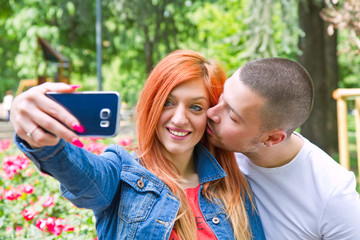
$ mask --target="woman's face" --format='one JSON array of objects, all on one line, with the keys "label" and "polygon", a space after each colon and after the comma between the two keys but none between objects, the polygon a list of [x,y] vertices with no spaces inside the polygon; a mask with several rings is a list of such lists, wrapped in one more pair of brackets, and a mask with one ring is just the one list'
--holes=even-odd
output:
[{"label": "woman's face", "polygon": [[195,145],[199,142],[203,135],[207,124],[207,117],[206,113],[209,106],[209,98],[202,79],[197,79],[184,82],[176,86],[170,93],[163,108],[156,130],[157,136],[163,147],[163,152],[167,158],[174,160],[182,156],[187,157],[191,157]]}]

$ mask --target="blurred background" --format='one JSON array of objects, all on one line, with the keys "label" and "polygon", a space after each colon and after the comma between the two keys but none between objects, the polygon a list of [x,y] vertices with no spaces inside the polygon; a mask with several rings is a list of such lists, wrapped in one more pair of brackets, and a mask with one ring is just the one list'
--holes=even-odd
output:
[{"label": "blurred background", "polygon": [[82,85],[81,90],[118,90],[122,95],[121,128],[118,136],[110,139],[84,138],[85,148],[98,155],[110,144],[119,144],[130,149],[135,139],[133,112],[144,82],[155,64],[169,53],[177,49],[190,49],[198,51],[208,58],[216,60],[223,66],[229,76],[244,63],[250,60],[266,57],[284,57],[300,62],[308,70],[314,81],[315,89],[315,99],[313,111],[309,119],[298,131],[339,161],[338,143],[349,142],[345,147],[350,159],[348,167],[359,177],[357,154],[360,150],[360,140],[356,146],[356,126],[360,124],[359,110],[354,111],[355,98],[346,99],[345,118],[347,136],[339,141],[337,126],[337,101],[332,97],[333,91],[339,88],[360,88],[360,0],[355,0],[144,0],[0,0],[0,157],[2,161],[0,183],[0,239],[97,239],[92,211],[77,208],[60,196],[57,182],[50,177],[40,173],[16,147],[12,141],[13,130],[8,120],[8,110],[13,98],[18,94],[44,81],[63,82]]},{"label": "blurred background", "polygon": [[[220,62],[229,76],[240,66],[249,60],[265,57],[284,57],[298,61],[306,67],[315,82],[315,102],[312,114],[307,122],[301,127],[301,133],[335,158],[338,150],[336,102],[332,97],[332,92],[338,88],[360,88],[360,2],[356,0],[218,0],[100,0],[95,1],[83,0],[1,0],[0,5],[0,97],[1,101],[9,89],[15,95],[43,81],[63,81],[81,85],[83,90],[115,90],[121,93],[124,109],[131,112],[136,103],[145,80],[154,65],[162,58],[175,49],[192,49]],[[2,107],[1,118],[6,120],[6,111]]]}]

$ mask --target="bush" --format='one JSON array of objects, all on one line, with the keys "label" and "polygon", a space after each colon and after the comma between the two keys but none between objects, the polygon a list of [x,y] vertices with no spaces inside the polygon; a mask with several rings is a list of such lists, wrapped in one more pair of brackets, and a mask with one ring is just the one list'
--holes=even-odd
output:
[{"label": "bush", "polygon": [[[51,177],[38,171],[35,166],[21,151],[16,148],[15,144],[8,140],[0,140],[0,156],[2,160],[0,184],[0,239],[65,239],[96,239],[95,220],[92,211],[75,207],[71,202],[60,196],[59,189],[59,183]],[[96,154],[100,154],[112,140],[106,140],[99,138],[84,138],[85,148]],[[122,145],[131,144],[131,139],[121,139],[116,142]]]}]

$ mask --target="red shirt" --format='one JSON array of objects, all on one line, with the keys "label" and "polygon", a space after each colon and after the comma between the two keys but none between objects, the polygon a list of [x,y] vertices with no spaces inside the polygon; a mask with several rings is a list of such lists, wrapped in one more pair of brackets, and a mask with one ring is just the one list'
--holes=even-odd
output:
[{"label": "red shirt", "polygon": [[[195,217],[195,221],[197,226],[197,239],[202,240],[202,239],[211,240],[217,240],[216,236],[215,235],[209,226],[206,222],[200,210],[198,202],[199,192],[200,184],[198,187],[185,189],[186,194],[188,202],[192,210]],[[179,240],[175,229],[173,229],[170,235],[170,236],[169,240]]]}]

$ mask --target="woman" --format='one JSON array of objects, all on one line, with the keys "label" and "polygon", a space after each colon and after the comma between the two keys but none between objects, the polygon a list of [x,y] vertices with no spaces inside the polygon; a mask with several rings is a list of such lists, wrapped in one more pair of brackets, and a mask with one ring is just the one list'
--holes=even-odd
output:
[{"label": "woman", "polygon": [[119,146],[110,146],[100,157],[75,146],[82,146],[76,135],[61,125],[56,119],[81,132],[81,126],[76,119],[53,102],[43,98],[44,93],[49,90],[54,91],[71,92],[76,86],[61,84],[49,84],[38,86],[17,97],[12,112],[12,122],[17,134],[16,141],[20,149],[43,171],[49,173],[61,182],[62,195],[79,207],[92,209],[96,217],[96,226],[99,239],[200,239],[251,239],[252,234],[255,239],[264,239],[262,227],[252,201],[249,186],[238,168],[233,154],[209,145],[204,134],[207,124],[206,110],[215,104],[222,91],[225,75],[219,66],[206,60],[196,52],[183,50],[174,52],[163,59],[153,70],[144,87],[137,106],[137,119],[138,147],[135,152],[135,158]]}]

